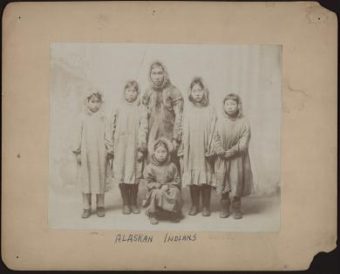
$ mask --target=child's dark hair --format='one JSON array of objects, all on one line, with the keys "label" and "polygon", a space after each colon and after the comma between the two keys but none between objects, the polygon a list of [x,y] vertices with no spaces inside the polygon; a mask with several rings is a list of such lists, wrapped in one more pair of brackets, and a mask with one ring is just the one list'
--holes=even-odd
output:
[{"label": "child's dark hair", "polygon": [[227,100],[231,100],[237,103],[238,107],[238,112],[237,117],[241,118],[242,116],[243,118],[243,113],[242,102],[241,98],[238,94],[232,93],[230,93],[226,95],[223,100],[223,106]]},{"label": "child's dark hair", "polygon": [[137,92],[138,94],[140,90],[139,91],[139,86],[137,81],[133,80],[128,80],[130,81],[127,81],[126,85],[125,83],[124,90],[125,90],[130,87],[134,88]]},{"label": "child's dark hair", "polygon": [[242,103],[241,102],[240,96],[234,93],[228,93],[230,94],[226,95],[223,101],[223,105],[227,100],[232,100],[236,102],[238,104]]},{"label": "child's dark hair", "polygon": [[103,100],[103,96],[100,92],[96,91],[94,91],[94,92],[90,94],[87,98],[88,103],[92,97],[96,97],[102,104]]},{"label": "child's dark hair", "polygon": [[195,85],[199,85],[202,89],[203,91],[204,89],[204,95],[201,104],[206,106],[207,105],[209,104],[209,91],[205,85],[202,78],[200,77],[194,77],[190,84],[189,91],[189,95],[188,97],[189,101],[194,102],[193,98],[192,97],[192,90]]},{"label": "child's dark hair", "polygon": [[205,87],[203,83],[203,81],[201,77],[196,77],[191,81],[190,88],[191,89],[192,89],[194,85],[198,84],[202,89],[205,89]]}]

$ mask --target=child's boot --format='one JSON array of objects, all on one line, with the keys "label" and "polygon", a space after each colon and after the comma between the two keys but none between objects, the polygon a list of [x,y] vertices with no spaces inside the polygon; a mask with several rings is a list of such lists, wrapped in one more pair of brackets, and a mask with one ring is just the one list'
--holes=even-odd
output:
[{"label": "child's boot", "polygon": [[206,216],[204,217],[210,216],[211,212],[210,211],[210,205],[211,187],[208,185],[204,185],[201,187],[202,199],[203,203],[202,216]]},{"label": "child's boot", "polygon": [[83,211],[81,217],[84,218],[89,218],[91,214],[91,194],[87,193],[83,193]]},{"label": "child's boot", "polygon": [[140,209],[138,208],[137,201],[138,187],[140,186],[137,184],[131,184],[133,185],[129,185],[130,189],[130,205],[132,213],[136,214],[140,214]]},{"label": "child's boot", "polygon": [[104,194],[97,194],[96,196],[97,200],[97,204],[96,213],[98,217],[103,217],[105,216],[104,199]]},{"label": "child's boot", "polygon": [[149,214],[149,219],[151,224],[154,225],[158,224],[158,221],[155,215],[153,214]]},{"label": "child's boot", "polygon": [[192,205],[188,214],[192,216],[197,215],[199,211],[199,187],[194,185],[191,185],[190,188],[190,192],[192,201]]},{"label": "child's boot", "polygon": [[128,192],[127,185],[123,183],[119,184],[119,185],[123,202],[123,204],[122,213],[126,215],[131,213],[130,206],[129,208],[128,201]]},{"label": "child's boot", "polygon": [[226,218],[230,216],[230,202],[229,193],[223,193],[222,195],[220,204],[221,204],[220,218]]},{"label": "child's boot", "polygon": [[83,209],[83,212],[81,216],[83,218],[89,218],[91,214],[91,210],[89,209]]},{"label": "child's boot", "polygon": [[181,221],[183,218],[184,217],[182,212],[181,210],[177,212],[176,211],[173,215],[173,219],[172,217],[173,222],[177,223]]},{"label": "child's boot", "polygon": [[241,201],[240,197],[234,197],[232,201],[233,218],[236,219],[241,219],[243,216],[241,209]]}]

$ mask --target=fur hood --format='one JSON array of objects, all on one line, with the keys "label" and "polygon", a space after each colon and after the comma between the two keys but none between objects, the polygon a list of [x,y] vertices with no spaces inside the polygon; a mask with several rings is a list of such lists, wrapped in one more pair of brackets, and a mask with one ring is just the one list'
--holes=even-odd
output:
[{"label": "fur hood", "polygon": [[[170,78],[169,80],[169,75],[167,69],[163,63],[159,61],[155,61],[150,65],[149,72],[149,77],[150,87],[155,90],[162,90],[168,86],[171,85]],[[162,84],[159,86],[155,85],[151,78],[151,73],[153,66],[158,66],[162,68],[164,73],[164,78]]]},{"label": "fur hood", "polygon": [[[161,137],[155,141],[153,145],[153,149],[150,161],[151,161],[151,163],[157,166],[160,166],[168,164],[171,162],[171,154],[173,150],[173,147],[170,141],[167,139],[163,137]],[[168,150],[168,154],[167,158],[164,162],[160,163],[155,157],[154,153],[156,146],[157,146],[161,143],[166,146],[167,150]]]}]

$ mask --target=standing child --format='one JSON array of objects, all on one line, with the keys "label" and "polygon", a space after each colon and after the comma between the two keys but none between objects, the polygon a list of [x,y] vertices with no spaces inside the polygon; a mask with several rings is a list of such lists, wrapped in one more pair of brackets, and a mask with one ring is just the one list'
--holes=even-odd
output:
[{"label": "standing child", "polygon": [[205,86],[202,79],[198,77],[193,79],[190,85],[188,100],[189,99],[188,106],[185,107],[183,117],[183,137],[179,152],[181,158],[182,180],[184,186],[189,186],[191,195],[192,205],[188,215],[196,215],[199,211],[199,202],[201,194],[203,207],[202,212],[202,216],[210,216],[210,204],[211,188],[213,184],[213,166],[211,157],[213,153],[212,148],[212,141],[214,129],[216,125],[216,117],[214,109],[209,104],[209,91]]},{"label": "standing child", "polygon": [[[216,135],[217,135],[215,148],[218,155],[220,155],[215,163],[215,167],[217,182],[217,192],[221,194],[221,207],[220,218],[227,218],[230,214],[230,203],[233,212],[233,216],[236,220],[242,218],[241,205],[241,197],[249,195],[253,187],[253,180],[248,149],[250,138],[250,126],[247,120],[242,113],[242,106],[240,97],[232,93],[226,96],[223,101],[223,107],[222,116],[218,119]],[[231,202],[229,195],[232,196]]]},{"label": "standing child", "polygon": [[83,209],[82,218],[88,218],[91,214],[91,194],[96,194],[96,201],[97,205],[96,212],[97,216],[101,217],[105,216],[104,203],[104,193],[106,190],[106,170],[107,150],[109,149],[109,145],[105,141],[106,123],[106,119],[101,109],[103,101],[101,93],[92,89],[85,99],[85,111],[81,117],[78,133],[77,144],[73,151],[76,156],[77,162],[80,169],[80,177],[82,189],[83,203]]},{"label": "standing child", "polygon": [[153,154],[151,155],[150,162],[144,171],[144,177],[146,181],[148,191],[146,199],[144,201],[144,207],[147,207],[146,213],[149,217],[151,224],[157,224],[159,216],[170,214],[174,221],[179,221],[182,216],[181,207],[182,207],[182,203],[180,187],[180,179],[176,165],[170,161],[171,157],[170,152],[172,148],[170,142],[165,138],[160,138],[155,142],[152,150]]},{"label": "standing child", "polygon": [[111,129],[113,149],[113,173],[114,179],[119,185],[123,202],[122,214],[131,214],[129,213],[139,214],[140,210],[137,204],[137,197],[140,178],[142,177],[143,161],[147,146],[147,135],[148,131],[147,114],[146,110],[140,103],[139,96],[140,90],[137,82],[133,80],[127,82],[124,88],[124,97],[123,101],[113,113],[111,124]]}]

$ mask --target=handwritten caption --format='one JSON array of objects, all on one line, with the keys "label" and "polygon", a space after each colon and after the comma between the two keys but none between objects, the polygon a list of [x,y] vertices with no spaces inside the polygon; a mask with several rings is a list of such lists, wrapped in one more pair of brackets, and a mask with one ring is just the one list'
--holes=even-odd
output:
[{"label": "handwritten caption", "polygon": [[121,234],[119,233],[114,236],[114,244],[133,243],[151,243],[160,241],[163,243],[184,242],[193,242],[197,240],[197,237],[196,233],[188,233],[178,234],[166,233],[160,240],[157,236],[157,240],[154,235],[145,234],[141,233],[135,233]]}]

